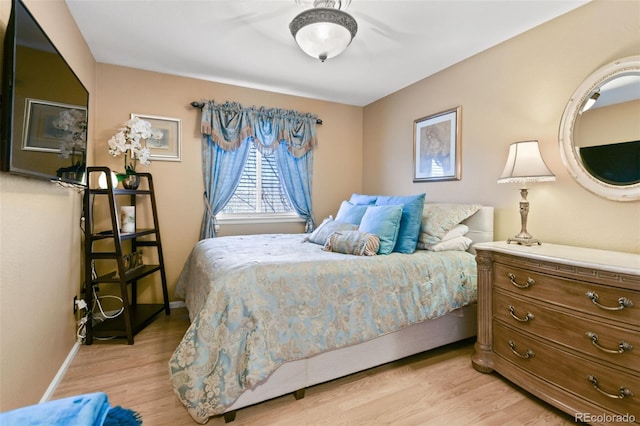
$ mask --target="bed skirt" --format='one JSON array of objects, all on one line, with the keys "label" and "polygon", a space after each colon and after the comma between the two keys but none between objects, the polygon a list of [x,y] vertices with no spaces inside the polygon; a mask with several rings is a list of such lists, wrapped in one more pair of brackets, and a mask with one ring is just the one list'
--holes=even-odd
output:
[{"label": "bed skirt", "polygon": [[477,305],[474,303],[437,318],[421,322],[364,343],[323,353],[310,358],[286,363],[277,369],[266,381],[252,389],[245,391],[225,412],[232,412],[238,409],[338,378],[432,349],[476,336],[477,330]]}]

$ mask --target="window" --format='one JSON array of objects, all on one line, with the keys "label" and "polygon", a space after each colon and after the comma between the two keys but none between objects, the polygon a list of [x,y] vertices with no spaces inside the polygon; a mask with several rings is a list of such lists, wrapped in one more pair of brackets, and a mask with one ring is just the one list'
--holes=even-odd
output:
[{"label": "window", "polygon": [[240,216],[265,217],[277,216],[278,218],[299,217],[290,205],[285,190],[281,185],[278,176],[278,170],[274,155],[263,155],[253,145],[250,150],[246,165],[237,188],[229,203],[225,206],[218,217],[222,220],[236,218]]},{"label": "window", "polygon": [[444,169],[442,165],[443,161],[439,159],[439,161],[434,158],[432,158],[431,163],[431,176],[437,177],[440,176],[444,176]]}]

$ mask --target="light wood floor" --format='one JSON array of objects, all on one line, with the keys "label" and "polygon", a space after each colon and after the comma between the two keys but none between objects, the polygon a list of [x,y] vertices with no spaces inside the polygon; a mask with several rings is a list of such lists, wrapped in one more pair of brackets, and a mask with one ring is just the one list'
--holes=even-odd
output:
[{"label": "light wood floor", "polygon": [[[484,425],[563,425],[574,424],[572,417],[561,412],[515,387],[495,374],[482,374],[472,368],[470,360],[474,342],[467,340],[307,389],[305,397],[297,401],[289,395],[239,410],[233,426],[254,425]],[[94,342],[92,346],[82,346],[54,395],[54,399],[85,393],[100,391],[106,392],[112,405],[118,405],[138,411],[142,416],[144,425],[196,425],[174,395],[168,379],[168,360],[189,324],[186,309],[175,309],[169,317],[162,315],[136,336],[134,346],[128,346],[124,340]],[[209,425],[224,425],[224,420],[220,417],[210,419]]]}]

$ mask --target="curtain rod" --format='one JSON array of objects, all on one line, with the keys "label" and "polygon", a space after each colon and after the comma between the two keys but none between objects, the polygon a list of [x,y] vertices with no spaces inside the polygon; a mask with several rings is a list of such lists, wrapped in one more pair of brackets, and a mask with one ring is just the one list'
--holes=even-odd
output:
[{"label": "curtain rod", "polygon": [[[205,104],[196,101],[192,101],[190,105],[195,108],[202,110]],[[317,119],[316,123],[319,125],[322,125],[323,123],[324,122],[320,119]]]}]

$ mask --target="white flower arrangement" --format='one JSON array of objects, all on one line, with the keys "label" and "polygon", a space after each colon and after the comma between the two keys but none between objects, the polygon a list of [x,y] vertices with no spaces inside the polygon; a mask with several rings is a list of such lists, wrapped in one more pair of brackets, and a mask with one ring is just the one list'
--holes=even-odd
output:
[{"label": "white flower arrangement", "polygon": [[60,152],[59,157],[67,159],[71,154],[72,162],[76,153],[83,153],[86,149],[86,141],[87,121],[85,112],[77,109],[66,109],[59,113],[59,118],[52,123],[54,127],[63,131],[64,135],[60,143]]},{"label": "white flower arrangement", "polygon": [[124,127],[120,128],[118,132],[108,141],[110,154],[115,157],[124,154],[125,176],[135,174],[137,161],[144,165],[150,165],[149,155],[150,157],[150,151],[148,147],[142,145],[142,141],[150,139],[162,139],[162,132],[152,128],[150,123],[137,117],[135,117],[124,123]]}]

